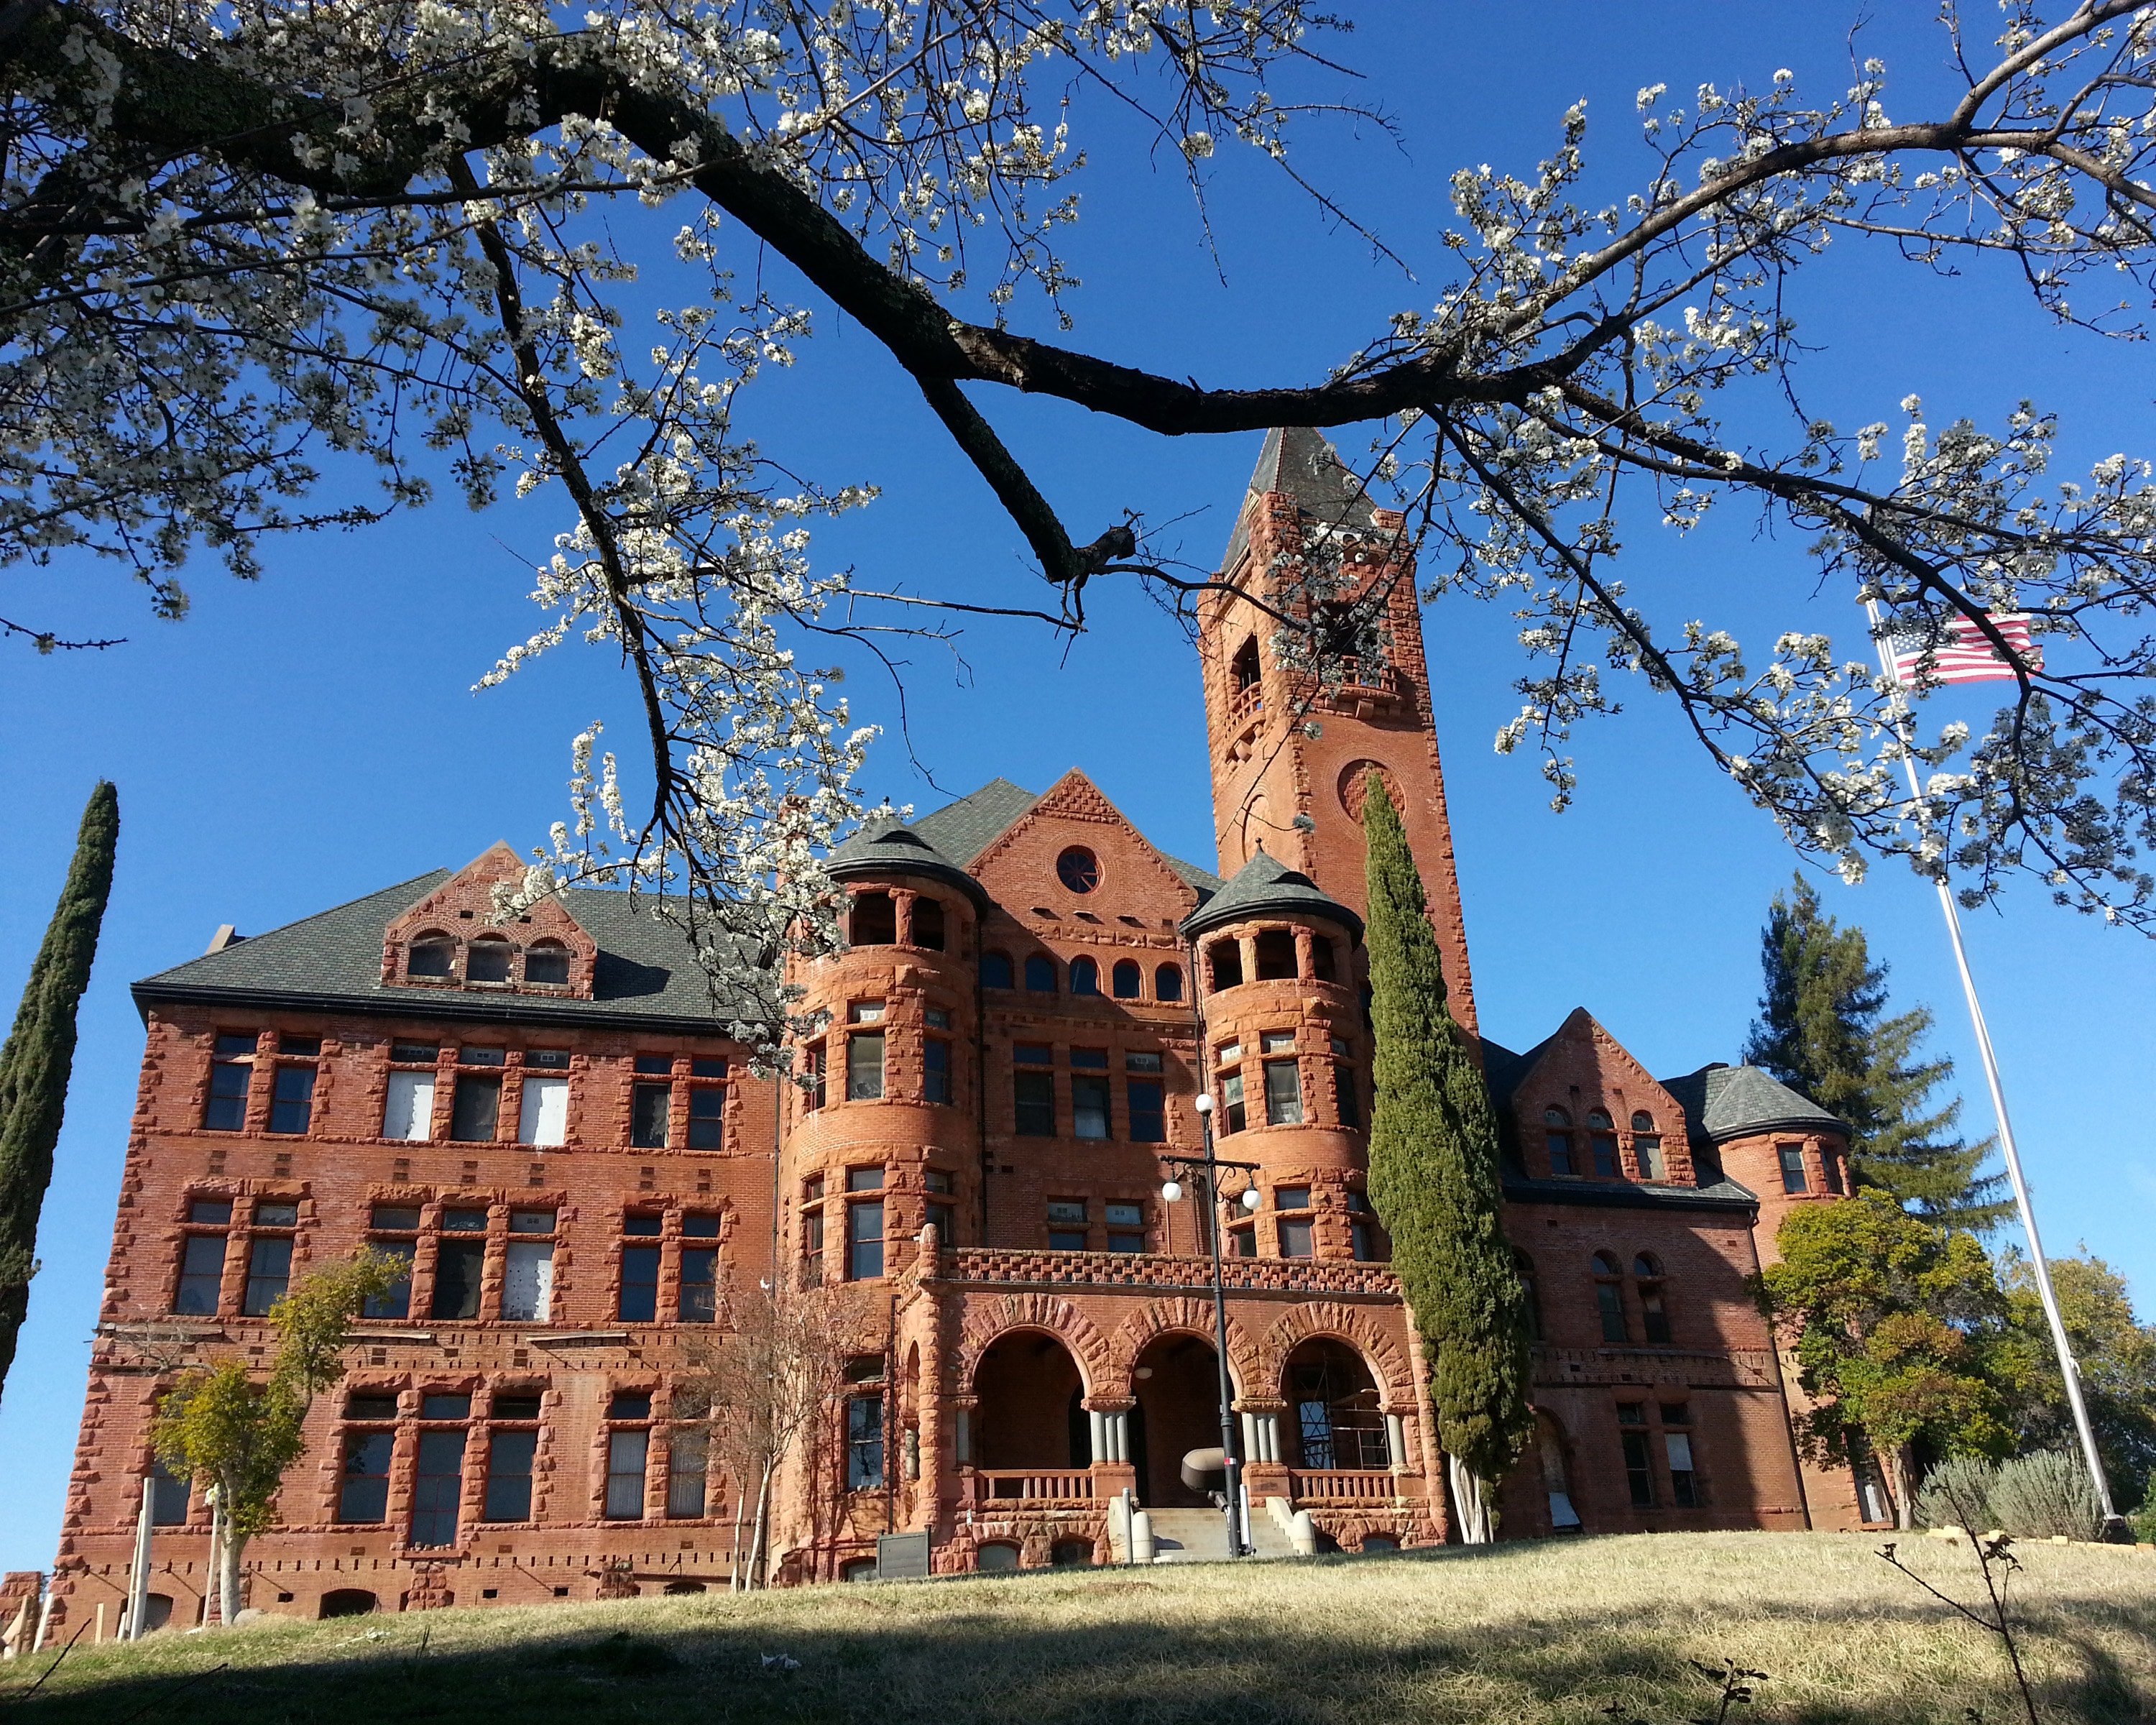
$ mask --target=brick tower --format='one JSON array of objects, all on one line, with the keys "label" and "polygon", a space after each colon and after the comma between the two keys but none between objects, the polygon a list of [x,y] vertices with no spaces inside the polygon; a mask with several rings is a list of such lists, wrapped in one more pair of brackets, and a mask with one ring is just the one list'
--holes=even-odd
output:
[{"label": "brick tower", "polygon": [[1209,593],[1200,612],[1199,647],[1204,670],[1217,839],[1222,875],[1231,877],[1260,849],[1311,877],[1327,893],[1358,911],[1366,909],[1361,813],[1363,775],[1374,766],[1390,788],[1422,875],[1456,1019],[1472,1033],[1477,1020],[1432,707],[1413,562],[1400,542],[1401,516],[1373,506],[1332,446],[1315,430],[1293,429],[1269,432],[1221,567],[1220,581],[1255,596],[1276,596],[1280,578],[1322,539],[1333,540],[1362,583],[1352,589],[1382,615],[1384,662],[1365,661],[1348,683],[1326,691],[1307,673],[1279,661],[1268,616],[1230,593]]}]

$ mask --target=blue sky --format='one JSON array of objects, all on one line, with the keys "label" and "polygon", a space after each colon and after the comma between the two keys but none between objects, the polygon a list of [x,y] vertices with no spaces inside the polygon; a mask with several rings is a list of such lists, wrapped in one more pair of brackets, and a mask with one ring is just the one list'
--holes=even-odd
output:
[{"label": "blue sky", "polygon": [[[84,798],[100,775],[119,784],[123,821],[117,882],[90,993],[24,1342],[0,1411],[0,1568],[51,1563],[142,1046],[128,983],[198,953],[219,922],[255,932],[507,840],[528,848],[562,811],[568,738],[591,719],[627,720],[622,685],[603,656],[572,649],[485,696],[469,686],[538,619],[524,595],[565,514],[545,498],[475,517],[449,501],[364,533],[272,546],[264,580],[242,585],[201,562],[186,624],[154,624],[123,577],[86,561],[0,572],[0,614],[131,638],[104,655],[0,657],[0,701],[16,813],[0,829],[0,999],[11,1006],[58,889]],[[1589,99],[1589,154],[1604,187],[1627,187],[1643,172],[1631,99],[1644,84],[1763,83],[1784,65],[1815,95],[1847,84],[1849,11],[1815,4],[1424,4],[1378,7],[1347,54],[1402,126],[1400,146],[1344,127],[1311,143],[1310,168],[1422,272],[1410,283],[1259,172],[1224,162],[1214,204],[1217,271],[1174,173],[1109,163],[1101,132],[1072,248],[1082,278],[1075,338],[1116,357],[1221,383],[1310,380],[1349,352],[1393,311],[1435,298],[1450,169],[1486,161],[1530,174],[1573,99]],[[1502,612],[1448,600],[1425,617],[1480,1007],[1488,1034],[1524,1047],[1584,1004],[1658,1074],[1736,1057],[1758,993],[1758,925],[1793,865],[1769,824],[1717,777],[1643,687],[1577,744],[1584,783],[1573,811],[1553,817],[1532,761],[1496,757],[1490,740],[1514,708],[1512,625]],[[1035,789],[1080,765],[1163,848],[1203,862],[1213,855],[1199,686],[1188,648],[1148,604],[1111,591],[1096,594],[1096,633],[1069,648],[1016,624],[970,630],[959,661],[927,644],[911,649],[906,685],[917,767],[888,738],[870,766],[870,789],[926,809],[1000,773]],[[2146,1313],[2156,1309],[2156,1065],[2147,1056],[2156,947],[2071,916],[2019,887],[1968,932],[2051,1249],[2085,1243],[2130,1275]],[[1932,280],[1846,248],[1799,279],[1793,308],[1816,346],[1815,409],[1847,424],[1886,418],[1914,390],[1938,422],[1962,412],[1995,422],[2025,395],[2064,414],[2061,471],[2150,443],[2147,395],[2118,389],[2129,354],[2050,326],[2003,277]],[[771,450],[829,480],[880,483],[880,501],[819,535],[819,552],[872,584],[1029,598],[1024,546],[887,360],[818,306],[819,335],[794,372],[757,387],[757,430]],[[1156,521],[1180,515],[1184,554],[1205,562],[1224,546],[1259,440],[1163,441],[1050,403],[980,398],[1083,538],[1135,507]],[[1824,628],[1861,647],[1845,594],[1815,590],[1796,546],[1757,535],[1733,512],[1691,541],[1637,521],[1625,554],[1634,598],[1659,619],[1702,615],[1753,642],[1787,627]],[[1860,890],[1822,883],[1829,909],[1866,927],[1899,1005],[1931,1004],[1979,1132],[1989,1130],[1980,1079],[1933,894],[1907,875],[1881,869]],[[1895,72],[1889,110],[1910,115],[1941,75],[1941,40],[1910,6],[1862,39]],[[895,719],[890,685],[860,666],[849,686],[860,716]],[[1974,720],[1981,691],[1941,697]]]}]

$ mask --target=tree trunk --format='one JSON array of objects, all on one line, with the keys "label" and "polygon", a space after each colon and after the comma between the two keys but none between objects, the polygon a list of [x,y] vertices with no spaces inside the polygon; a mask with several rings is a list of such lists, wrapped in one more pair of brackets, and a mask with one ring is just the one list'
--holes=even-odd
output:
[{"label": "tree trunk", "polygon": [[767,1510],[770,1485],[775,1464],[767,1461],[763,1469],[757,1495],[747,1574],[748,1586],[752,1589],[758,1584],[760,1569],[763,1560],[766,1539]]},{"label": "tree trunk", "polygon": [[1448,1476],[1458,1513],[1462,1542],[1471,1546],[1492,1543],[1491,1518],[1481,1479],[1459,1457],[1448,1454],[1445,1459]]},{"label": "tree trunk", "polygon": [[1913,1498],[1911,1483],[1912,1472],[1911,1452],[1907,1445],[1893,1445],[1886,1450],[1891,1476],[1891,1486],[1894,1496],[1897,1527],[1901,1531],[1912,1531],[1915,1527]]},{"label": "tree trunk", "polygon": [[233,1626],[244,1606],[242,1597],[242,1561],[248,1537],[233,1532],[228,1521],[219,1550],[218,1579],[221,1612],[225,1626]]},{"label": "tree trunk", "polygon": [[745,1589],[742,1561],[744,1517],[747,1502],[746,1495],[737,1489],[736,1494],[736,1508],[733,1520],[732,1548],[730,1555],[730,1590],[737,1593]]}]

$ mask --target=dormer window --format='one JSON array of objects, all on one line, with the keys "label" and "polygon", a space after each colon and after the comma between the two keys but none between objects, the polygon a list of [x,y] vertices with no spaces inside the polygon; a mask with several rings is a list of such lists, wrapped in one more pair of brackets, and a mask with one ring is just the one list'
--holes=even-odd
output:
[{"label": "dormer window", "polygon": [[466,983],[506,983],[510,980],[512,949],[509,942],[502,937],[489,936],[475,940],[467,950],[465,973]]},{"label": "dormer window", "polygon": [[526,983],[561,986],[570,980],[570,955],[567,947],[556,942],[547,941],[536,943],[525,954],[524,976]]},{"label": "dormer window", "polygon": [[451,938],[443,933],[431,932],[420,935],[413,940],[408,950],[406,973],[409,978],[445,979],[451,975],[454,952]]}]

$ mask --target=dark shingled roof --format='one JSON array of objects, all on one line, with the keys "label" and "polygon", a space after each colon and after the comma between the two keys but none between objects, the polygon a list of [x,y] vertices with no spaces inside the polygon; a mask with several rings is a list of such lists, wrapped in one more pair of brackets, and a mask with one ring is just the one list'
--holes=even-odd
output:
[{"label": "dark shingled roof", "polygon": [[963,888],[978,905],[986,905],[987,895],[980,885],[915,830],[893,817],[871,822],[833,851],[827,865],[829,873],[840,880],[859,875],[909,875],[940,880]]},{"label": "dark shingled roof", "polygon": [[[1286,494],[1321,525],[1373,527],[1374,503],[1363,485],[1320,431],[1306,428],[1274,429],[1267,433],[1245,497],[1271,492]],[[1248,533],[1241,511],[1221,567],[1230,572],[1247,544]]]},{"label": "dark shingled roof", "polygon": [[1358,938],[1363,930],[1362,919],[1353,911],[1322,892],[1308,876],[1293,870],[1260,850],[1216,893],[1209,897],[1182,924],[1182,932],[1192,937],[1226,922],[1265,913],[1292,912],[1323,917],[1349,928]]},{"label": "dark shingled roof", "polygon": [[[967,868],[1040,801],[1040,793],[1033,793],[999,777],[973,793],[913,822],[911,830],[961,869]],[[1163,862],[1204,900],[1221,888],[1220,878],[1209,871],[1161,852]]]},{"label": "dark shingled roof", "polygon": [[725,1004],[715,1007],[708,982],[683,931],[623,892],[570,888],[560,902],[598,946],[593,1000],[382,985],[379,977],[386,926],[451,877],[439,870],[300,921],[256,936],[138,982],[132,989],[140,1009],[158,1000],[249,1003],[441,1018],[667,1024],[712,1032],[714,1019],[732,1016]]},{"label": "dark shingled roof", "polygon": [[1757,1067],[1714,1063],[1685,1076],[1660,1081],[1684,1108],[1695,1132],[1717,1142],[1748,1133],[1781,1128],[1848,1132],[1845,1122]]}]

